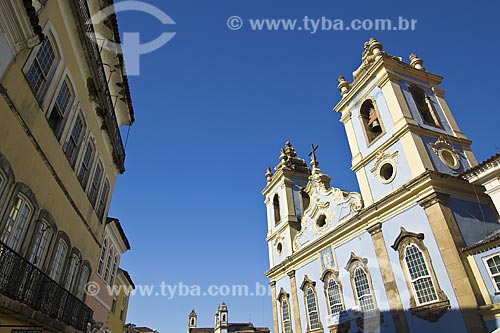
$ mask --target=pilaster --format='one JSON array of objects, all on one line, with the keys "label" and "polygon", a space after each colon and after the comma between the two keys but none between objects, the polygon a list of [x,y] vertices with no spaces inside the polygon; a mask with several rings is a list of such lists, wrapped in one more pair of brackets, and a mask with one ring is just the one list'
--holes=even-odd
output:
[{"label": "pilaster", "polygon": [[487,332],[483,321],[479,314],[475,309],[478,309],[478,303],[475,296],[474,286],[468,276],[466,268],[458,249],[463,248],[465,244],[451,210],[448,206],[449,195],[435,192],[418,202],[424,209],[429,221],[434,237],[435,238],[444,264],[452,285],[463,316],[464,320],[469,332]]},{"label": "pilaster", "polygon": [[302,332],[301,322],[300,315],[299,302],[297,292],[297,287],[295,275],[295,269],[287,273],[288,277],[289,275],[290,281],[292,294],[293,310],[293,314],[295,326],[295,332],[298,332],[296,333]]},{"label": "pilaster", "polygon": [[278,315],[277,300],[276,295],[277,297],[276,290],[276,283],[275,281],[271,281],[270,283],[272,299],[273,317],[273,319],[274,333],[278,333],[279,332],[278,323]]},{"label": "pilaster", "polygon": [[382,231],[382,223],[377,223],[367,229],[371,236],[377,258],[378,265],[382,276],[383,281],[391,312],[397,332],[402,333],[406,333],[410,331],[406,319],[398,288],[395,279]]}]

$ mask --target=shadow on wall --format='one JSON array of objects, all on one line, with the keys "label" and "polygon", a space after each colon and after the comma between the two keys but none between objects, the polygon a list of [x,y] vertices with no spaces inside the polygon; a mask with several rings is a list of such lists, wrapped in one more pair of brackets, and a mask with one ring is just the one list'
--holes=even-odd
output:
[{"label": "shadow on wall", "polygon": [[[428,332],[439,332],[443,333],[447,332],[460,333],[472,332],[477,333],[483,332],[493,333],[499,326],[500,321],[494,319],[484,322],[479,322],[481,317],[478,314],[478,309],[462,310],[450,309],[445,306],[428,306],[426,307],[417,307],[410,310],[398,312],[391,312],[387,311],[367,313],[364,314],[350,310],[344,311],[338,316],[329,316],[326,323],[325,332],[338,333],[363,333],[367,332],[386,333],[392,333],[409,332],[413,333]],[[465,324],[464,317],[478,319],[478,327],[469,330]]]}]

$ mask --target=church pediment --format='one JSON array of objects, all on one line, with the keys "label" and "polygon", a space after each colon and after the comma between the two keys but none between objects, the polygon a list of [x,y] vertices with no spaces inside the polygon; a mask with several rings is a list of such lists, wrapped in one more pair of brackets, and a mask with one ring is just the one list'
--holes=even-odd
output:
[{"label": "church pediment", "polygon": [[313,174],[309,177],[309,181],[303,190],[310,197],[310,203],[303,213],[301,224],[301,230],[296,236],[293,244],[295,252],[300,249],[321,235],[337,227],[343,221],[348,219],[357,213],[363,207],[361,195],[355,192],[349,192],[329,186],[330,179],[327,175],[323,174],[317,169],[313,170]]}]

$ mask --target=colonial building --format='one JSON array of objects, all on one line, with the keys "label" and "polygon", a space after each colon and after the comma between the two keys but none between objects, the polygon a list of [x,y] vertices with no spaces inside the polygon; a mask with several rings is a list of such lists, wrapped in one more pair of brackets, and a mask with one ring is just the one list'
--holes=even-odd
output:
[{"label": "colonial building", "polygon": [[[101,47],[106,40],[120,44],[116,18],[113,14],[100,23],[92,23],[91,16],[112,4],[111,0],[75,0],[69,1],[47,0],[20,1],[0,0],[0,295],[0,332],[22,331],[41,332],[81,332],[103,328],[114,298],[86,295],[85,286],[88,281],[97,281],[102,287],[115,284],[120,254],[130,247],[118,220],[106,218],[117,175],[124,173],[125,152],[120,133],[120,126],[130,126],[135,119],[122,56]],[[105,40],[96,40],[96,33]],[[107,251],[101,250],[107,241]]]},{"label": "colonial building", "polygon": [[318,332],[492,332],[499,327],[500,299],[500,240],[498,215],[492,200],[498,193],[498,157],[478,167],[469,140],[460,130],[439,86],[443,78],[424,69],[422,60],[412,53],[409,64],[383,51],[383,45],[373,38],[364,45],[361,66],[354,71],[352,83],[343,77],[339,78],[340,101],[335,107],[345,128],[352,155],[352,169],[356,174],[361,194],[336,188],[328,175],[320,170],[316,148],[312,146],[310,166],[300,158],[289,141],[281,151],[278,165],[266,172],[267,184],[263,191],[267,212],[270,269],[266,274],[271,280],[274,332],[293,333]]},{"label": "colonial building", "polygon": [[217,309],[214,318],[214,327],[207,328],[203,328],[197,327],[198,317],[194,309],[189,315],[188,320],[188,333],[229,333],[233,332],[246,333],[268,333],[270,332],[269,328],[265,327],[256,327],[251,323],[230,323],[229,318],[227,305],[223,302]]},{"label": "colonial building", "polygon": [[115,280],[114,285],[117,289],[117,293],[113,295],[113,299],[111,309],[108,316],[107,321],[107,326],[110,331],[114,333],[119,333],[117,332],[125,333],[127,330],[126,326],[126,321],[130,296],[130,292],[136,288],[128,272],[120,268],[118,270],[117,277]]}]

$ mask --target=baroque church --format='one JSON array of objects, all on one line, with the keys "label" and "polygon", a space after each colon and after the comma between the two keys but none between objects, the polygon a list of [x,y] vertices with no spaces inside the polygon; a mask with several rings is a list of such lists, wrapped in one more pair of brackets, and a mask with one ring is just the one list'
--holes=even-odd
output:
[{"label": "baroque church", "polygon": [[197,314],[194,309],[190,312],[188,319],[188,333],[257,333],[270,333],[269,328],[265,327],[256,327],[251,323],[229,323],[228,309],[227,305],[223,302],[217,309],[214,318],[214,328],[203,328],[197,327],[197,322],[198,318]]},{"label": "baroque church", "polygon": [[367,332],[497,332],[500,322],[500,226],[497,210],[500,206],[500,154],[478,165],[471,148],[471,142],[460,130],[440,88],[442,77],[426,71],[420,58],[411,53],[408,63],[383,51],[383,45],[373,38],[364,44],[361,65],[353,73],[352,83],[342,76],[338,79],[341,99],[334,109],[344,124],[352,155],[352,169],[356,174],[361,193],[351,192],[334,187],[329,176],[321,171],[316,152],[317,147],[313,145],[309,164],[298,156],[291,143],[287,142],[274,169],[268,168],[266,175],[267,183],[263,191],[267,213],[270,269],[266,272],[272,291],[273,329],[274,333]]}]

